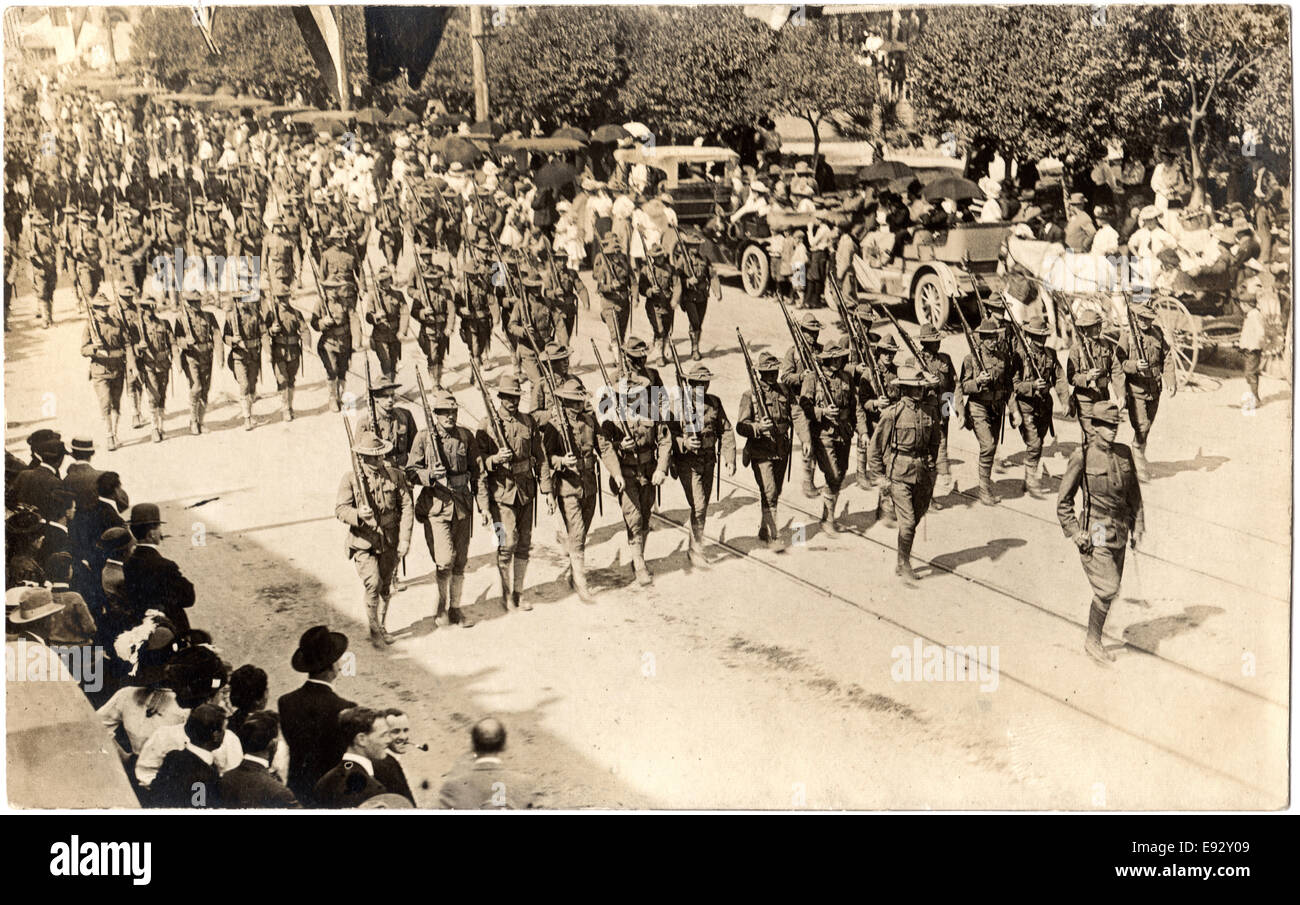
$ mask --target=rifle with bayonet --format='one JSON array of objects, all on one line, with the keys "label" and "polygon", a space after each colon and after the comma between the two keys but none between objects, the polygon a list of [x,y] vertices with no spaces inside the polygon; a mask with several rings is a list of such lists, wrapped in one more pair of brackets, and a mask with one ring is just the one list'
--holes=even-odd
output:
[{"label": "rifle with bayonet", "polygon": [[[793,340],[796,354],[804,370],[809,371],[814,375],[817,391],[831,404],[832,398],[828,381],[800,329],[795,323],[783,299],[778,298],[778,303],[783,315],[788,330]],[[839,428],[842,432],[844,426],[842,421]]]},{"label": "rifle with bayonet", "polygon": [[846,336],[858,362],[867,366],[867,374],[873,393],[877,399],[886,399],[885,384],[879,365],[870,341],[870,336],[863,334],[860,321],[851,314],[837,281],[831,281],[837,309]]},{"label": "rifle with bayonet", "polygon": [[451,473],[450,464],[433,414],[428,402],[427,397],[420,370],[416,368],[416,378],[418,391],[420,395],[422,408],[425,418],[426,426],[430,439],[434,446],[435,454],[439,465],[448,477]]},{"label": "rifle with bayonet", "polygon": [[373,493],[355,449],[355,442],[351,424],[345,412],[343,418],[348,440],[350,456],[354,480],[362,495],[364,504],[370,511],[374,520],[374,538],[372,542],[376,556],[382,554],[385,544],[382,529],[379,525],[379,513],[376,507]]}]

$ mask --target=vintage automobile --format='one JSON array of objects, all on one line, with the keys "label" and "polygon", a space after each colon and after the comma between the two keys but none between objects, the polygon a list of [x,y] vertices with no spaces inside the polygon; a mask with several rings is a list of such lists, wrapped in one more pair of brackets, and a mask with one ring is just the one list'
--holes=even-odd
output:
[{"label": "vintage automobile", "polygon": [[738,165],[738,154],[726,147],[658,146],[617,149],[614,153],[615,160],[633,165],[641,164],[659,171],[655,183],[657,188],[666,189],[673,199],[673,206],[680,226],[702,226],[721,208],[726,206],[731,196],[733,178]]}]

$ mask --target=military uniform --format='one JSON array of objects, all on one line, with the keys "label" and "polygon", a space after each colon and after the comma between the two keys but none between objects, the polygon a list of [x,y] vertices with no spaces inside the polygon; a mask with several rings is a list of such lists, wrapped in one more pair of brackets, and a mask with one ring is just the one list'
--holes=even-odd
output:
[{"label": "military uniform", "polygon": [[718,277],[706,252],[706,247],[712,247],[712,242],[696,234],[682,235],[681,241],[674,249],[673,261],[681,287],[680,306],[687,317],[692,359],[699,361],[702,327],[710,300],[720,300],[721,288]]},{"label": "military uniform", "polygon": [[[1060,483],[1057,505],[1057,513],[1064,535],[1074,541],[1079,550],[1083,569],[1093,589],[1085,651],[1100,662],[1113,661],[1114,657],[1102,647],[1101,638],[1109,608],[1120,590],[1125,556],[1125,546],[1132,534],[1134,548],[1145,529],[1140,487],[1132,454],[1126,445],[1106,441],[1094,431],[1072,455]],[[1092,412],[1093,419],[1114,429],[1119,423],[1119,413],[1112,402],[1098,402]],[[1081,487],[1084,491],[1084,509],[1076,516],[1074,501]]]},{"label": "military uniform", "polygon": [[[445,613],[452,624],[461,623],[467,628],[475,623],[460,610],[469,543],[472,533],[472,510],[479,478],[478,469],[479,456],[473,433],[465,427],[457,426],[447,430],[437,425],[437,441],[426,428],[418,433],[406,464],[406,472],[412,484],[420,487],[415,509],[416,515],[423,522],[426,541],[437,570],[438,604],[435,618],[440,624]],[[436,419],[439,412],[456,411],[456,402],[449,392],[435,392],[433,407]]]},{"label": "military uniform", "polygon": [[[800,395],[803,383],[804,364],[793,345],[781,359],[778,380],[785,391],[795,402],[792,407],[792,420],[793,432],[801,447],[802,491],[807,498],[815,499],[817,495],[815,487],[815,463],[812,453],[812,443],[808,412]],[[799,328],[804,331],[804,336],[813,355],[818,355],[823,349],[817,338],[822,326],[813,315],[809,314],[801,318]]]},{"label": "military uniform", "polygon": [[568,337],[563,317],[545,302],[545,297],[540,293],[541,281],[535,277],[524,278],[523,285],[527,301],[517,304],[512,312],[508,331],[516,341],[520,367],[531,385],[531,399],[535,408],[543,382],[538,355],[552,342],[567,346]]},{"label": "military uniform", "polygon": [[825,390],[820,386],[815,374],[810,370],[803,372],[800,398],[808,417],[808,427],[814,459],[824,478],[822,529],[830,537],[838,534],[835,512],[839,493],[845,480],[850,445],[854,431],[854,413],[856,406],[855,380],[843,366],[836,367],[836,362],[847,363],[848,350],[837,342],[817,354],[825,375]]},{"label": "military uniform", "polygon": [[[554,387],[557,392],[566,385],[574,387],[586,395],[586,388],[580,379],[569,373],[569,352],[566,346],[553,342],[546,345],[540,359],[549,369]],[[535,404],[532,411],[538,413],[551,411],[554,405],[548,383],[544,380],[538,390]]]},{"label": "military uniform", "polygon": [[[892,336],[881,339],[877,333],[867,333],[868,340],[872,345],[879,371],[880,386],[878,391],[870,361],[857,361],[851,349],[849,373],[856,377],[855,394],[857,405],[855,409],[855,426],[857,433],[857,484],[864,489],[869,489],[874,483],[875,476],[870,467],[869,445],[882,411],[898,399],[897,389],[892,384],[896,371],[892,360],[898,348]],[[887,509],[888,493],[881,496],[881,507]]]},{"label": "military uniform", "polygon": [[697,364],[687,371],[687,392],[691,394],[690,403],[682,405],[678,419],[673,422],[674,444],[673,465],[690,509],[691,539],[689,557],[693,565],[706,566],[703,544],[710,495],[713,491],[716,466],[725,466],[729,475],[735,472],[736,446],[732,426],[718,397],[705,391],[713,374],[702,364]]},{"label": "military uniform", "polygon": [[638,287],[643,298],[647,317],[652,329],[652,345],[657,346],[662,360],[666,362],[669,358],[666,347],[671,338],[676,308],[680,303],[682,295],[681,279],[658,244],[652,244],[648,250],[648,259],[643,265],[639,274]]},{"label": "military uniform", "polygon": [[[360,460],[360,476],[366,486],[358,486],[358,474],[351,470],[344,474],[339,486],[336,502],[336,517],[350,527],[345,549],[363,583],[364,595],[372,642],[392,642],[385,625],[394,574],[409,546],[413,518],[409,487],[402,471],[377,458],[388,451],[388,445],[366,430],[357,432],[354,450]],[[358,510],[369,507],[372,501],[371,517],[363,519]]]},{"label": "military uniform", "polygon": [[624,405],[622,421],[613,413],[599,426],[598,441],[601,458],[610,474],[610,489],[618,493],[637,580],[641,585],[650,585],[652,579],[644,558],[656,488],[663,483],[670,465],[672,438],[666,424],[651,413],[644,397],[649,390],[643,378],[625,376],[619,380],[626,386],[627,395],[611,401],[616,405]]},{"label": "military uniform", "polygon": [[108,299],[99,294],[93,300],[82,339],[81,354],[90,360],[89,376],[98,400],[101,415],[104,419],[107,433],[107,444],[110,451],[116,449],[117,441],[116,431],[127,368],[127,348],[139,340],[135,327],[124,322],[112,308]]},{"label": "military uniform", "polygon": [[33,291],[36,297],[39,321],[45,329],[52,325],[52,302],[57,280],[57,254],[59,247],[48,220],[38,212],[32,216],[26,253],[30,268]]},{"label": "military uniform", "polygon": [[449,344],[447,332],[447,322],[452,306],[449,289],[444,282],[442,268],[433,265],[424,270],[423,287],[417,281],[409,318],[419,324],[416,336],[417,344],[424,354],[431,382],[436,387],[441,386],[442,371]]},{"label": "military uniform", "polygon": [[329,386],[331,402],[335,411],[340,409],[340,397],[344,389],[351,356],[353,351],[351,321],[354,301],[344,292],[344,284],[340,281],[323,280],[317,306],[310,317],[310,326],[320,333],[317,349]]},{"label": "military uniform", "polygon": [[297,268],[295,256],[298,251],[296,238],[291,234],[288,222],[283,216],[275,222],[272,234],[266,239],[265,248],[266,265],[269,287],[273,298],[291,291],[297,279]]},{"label": "military uniform", "polygon": [[370,345],[378,360],[381,372],[385,381],[394,381],[401,356],[401,343],[400,336],[404,306],[402,294],[391,287],[391,273],[385,270],[376,275],[377,290],[370,299],[364,318],[371,328]]},{"label": "military uniform", "polygon": [[1109,383],[1113,378],[1114,360],[1114,346],[1103,338],[1087,336],[1086,329],[1100,324],[1100,319],[1095,312],[1088,310],[1081,313],[1076,319],[1077,332],[1068,355],[1066,370],[1067,380],[1072,390],[1073,398],[1085,435],[1091,435],[1091,415],[1094,404],[1111,399]]},{"label": "military uniform", "polygon": [[140,326],[141,338],[135,349],[135,358],[141,379],[149,400],[154,442],[161,442],[163,438],[163,423],[166,395],[172,368],[173,336],[171,326],[155,314],[153,298],[139,299],[139,316],[137,321]]},{"label": "military uniform", "polygon": [[[502,448],[494,430],[480,428],[476,435],[480,479],[477,492],[480,512],[489,513],[497,536],[497,568],[503,609],[519,608],[529,559],[535,508],[539,494],[549,494],[551,490],[550,463],[543,450],[541,429],[531,415],[517,411],[521,389],[517,379],[508,374],[502,377],[497,391],[498,396],[513,398],[515,410],[512,414],[503,405],[497,410],[507,450]],[[524,604],[523,609],[530,610],[531,604]]]},{"label": "military uniform", "polygon": [[88,212],[82,212],[76,225],[70,227],[68,254],[72,260],[75,277],[75,285],[79,307],[84,308],[97,294],[103,278],[104,243],[94,224],[94,216]]},{"label": "military uniform", "polygon": [[375,412],[379,420],[378,426],[372,421],[369,405],[359,418],[359,425],[374,432],[380,439],[390,444],[392,448],[386,456],[390,463],[398,467],[405,467],[416,437],[419,432],[414,415],[407,409],[396,404],[380,406],[378,401],[382,399],[395,399],[398,386],[395,382],[374,387],[370,392],[376,401]]},{"label": "military uniform", "polygon": [[240,300],[228,314],[223,333],[228,350],[227,363],[235,377],[241,396],[241,410],[246,431],[254,427],[253,408],[261,365],[263,326],[257,301]]},{"label": "military uniform", "polygon": [[305,320],[299,311],[290,303],[289,283],[284,283],[275,292],[273,305],[263,316],[264,335],[270,340],[270,360],[278,391],[282,394],[283,417],[287,422],[294,419],[293,404],[296,379],[302,364],[303,348],[309,337]]},{"label": "military uniform", "polygon": [[[579,306],[587,309],[590,305],[588,293],[577,272],[566,263],[562,265],[555,262],[552,257],[551,269],[546,272],[548,283],[547,291],[553,307],[564,320],[566,334],[572,342],[576,328]],[[554,280],[558,273],[558,283]]]},{"label": "military uniform", "polygon": [[933,405],[924,401],[921,394],[930,382],[928,377],[913,366],[906,366],[898,372],[897,384],[914,388],[883,409],[870,445],[870,462],[873,473],[880,475],[886,483],[881,495],[888,494],[892,501],[891,509],[898,521],[898,565],[895,572],[910,581],[915,578],[909,561],[917,525],[928,509],[936,477],[936,462],[940,441],[939,415]]},{"label": "military uniform", "polygon": [[138,212],[131,208],[126,208],[124,219],[118,224],[112,239],[112,250],[115,260],[117,288],[130,286],[138,296],[142,292],[148,271],[147,257],[152,246],[152,239],[140,224]]},{"label": "military uniform", "polygon": [[994,338],[1001,329],[990,319],[985,319],[979,327],[981,354],[987,375],[986,381],[979,379],[980,372],[973,355],[968,355],[963,361],[960,377],[963,394],[966,401],[966,424],[975,434],[979,444],[979,500],[990,506],[1000,501],[992,492],[991,475],[1009,393],[1009,371],[1014,365],[1001,354],[999,342]]},{"label": "military uniform", "polygon": [[223,276],[220,263],[227,254],[228,236],[227,225],[221,217],[221,205],[214,201],[208,201],[200,210],[195,210],[193,242],[194,249],[204,262],[204,276],[202,290],[205,300],[215,302],[228,314],[231,307],[225,300],[222,290]]},{"label": "military uniform", "polygon": [[218,325],[214,315],[203,310],[200,304],[202,297],[199,292],[186,292],[183,300],[184,308],[174,322],[172,328],[182,367],[189,385],[189,397],[191,413],[190,430],[193,435],[201,433],[211,383],[214,349],[218,332]]},{"label": "military uniform", "polygon": [[[586,582],[585,549],[588,532],[597,507],[600,492],[597,475],[599,456],[598,426],[594,414],[586,409],[588,398],[586,391],[570,383],[557,388],[557,396],[561,405],[564,419],[563,423],[549,410],[536,417],[541,426],[543,449],[550,465],[551,483],[565,531],[565,544],[570,563],[566,573],[569,585],[576,591],[583,602],[590,603],[592,599]],[[571,438],[573,459],[569,461],[566,443]]]},{"label": "military uniform", "polygon": [[[777,380],[780,363],[771,353],[763,352],[756,365],[761,379],[759,390],[762,400],[755,400],[752,390],[742,393],[737,417],[736,432],[747,440],[742,455],[742,461],[751,467],[760,493],[761,519],[758,538],[774,548],[779,542],[775,512],[783,486],[787,463],[791,454],[792,436],[791,403],[788,395]],[[771,426],[761,425],[764,407]]]},{"label": "military uniform", "polygon": [[938,428],[940,435],[937,463],[938,479],[946,484],[951,484],[950,464],[948,454],[948,434],[950,418],[954,408],[957,379],[957,371],[951,356],[939,350],[940,334],[935,327],[927,322],[922,328],[919,338],[922,358],[920,363],[932,379],[932,391],[935,397],[939,418]]},{"label": "military uniform", "polygon": [[601,238],[601,253],[597,254],[593,267],[593,277],[602,302],[601,315],[609,330],[612,344],[617,347],[624,343],[631,311],[632,274],[631,265],[617,235],[611,232]]},{"label": "military uniform", "polygon": [[493,317],[491,305],[493,298],[490,284],[484,279],[482,266],[472,260],[467,262],[462,275],[463,283],[455,298],[456,311],[460,319],[459,332],[469,354],[481,367],[490,343]]},{"label": "military uniform", "polygon": [[1160,327],[1155,323],[1155,311],[1146,303],[1133,306],[1132,310],[1138,329],[1147,367],[1142,367],[1142,357],[1136,349],[1131,330],[1123,330],[1114,355],[1114,375],[1117,386],[1123,387],[1125,406],[1134,435],[1132,450],[1140,480],[1148,480],[1149,474],[1145,453],[1150,432],[1158,410],[1163,384],[1173,397],[1177,390],[1175,357]]},{"label": "military uniform", "polygon": [[1018,367],[1014,382],[1014,402],[1020,414],[1019,430],[1026,447],[1024,483],[1026,492],[1035,497],[1040,495],[1039,468],[1046,435],[1054,431],[1052,390],[1064,399],[1068,393],[1056,354],[1041,342],[1050,332],[1043,318],[1035,317],[1022,327],[1030,343],[1030,353],[1017,356]]}]

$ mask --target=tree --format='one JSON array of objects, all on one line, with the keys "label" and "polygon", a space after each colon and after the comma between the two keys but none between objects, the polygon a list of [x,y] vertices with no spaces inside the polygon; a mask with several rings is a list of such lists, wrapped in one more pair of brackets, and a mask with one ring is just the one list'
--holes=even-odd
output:
[{"label": "tree", "polygon": [[851,49],[835,41],[821,29],[792,21],[779,32],[757,73],[753,83],[757,101],[771,112],[797,116],[807,121],[812,129],[814,166],[820,153],[820,125],[838,112],[858,121],[868,118],[877,95],[877,82],[871,70],[857,61]]},{"label": "tree", "polygon": [[761,111],[752,83],[772,42],[771,32],[758,21],[747,17],[737,8],[703,6],[686,8],[652,7],[640,9],[628,65],[629,73],[619,97],[619,104],[630,118],[652,124],[668,138],[681,141],[700,135],[722,133],[737,126],[751,125]]}]

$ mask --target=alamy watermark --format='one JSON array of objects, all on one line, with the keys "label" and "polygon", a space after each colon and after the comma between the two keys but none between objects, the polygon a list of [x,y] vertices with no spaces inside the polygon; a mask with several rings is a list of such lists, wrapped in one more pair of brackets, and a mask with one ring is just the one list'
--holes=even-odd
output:
[{"label": "alamy watermark", "polygon": [[944,645],[924,644],[921,638],[916,638],[911,646],[897,645],[891,651],[891,678],[897,682],[978,682],[981,691],[990,693],[997,690],[999,683],[999,647],[995,645]]},{"label": "alamy watermark", "polygon": [[150,264],[152,285],[157,293],[176,292],[229,293],[245,301],[256,301],[260,299],[260,257],[248,255],[199,255],[187,253],[183,247],[176,247],[171,255],[157,255]]}]

